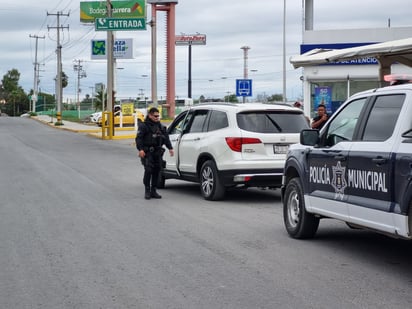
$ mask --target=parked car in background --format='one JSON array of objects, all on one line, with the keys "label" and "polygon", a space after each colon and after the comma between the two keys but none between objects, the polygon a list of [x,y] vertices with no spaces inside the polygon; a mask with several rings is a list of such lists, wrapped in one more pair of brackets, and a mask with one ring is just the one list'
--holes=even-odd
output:
[{"label": "parked car in background", "polygon": [[[114,124],[115,126],[119,126],[121,124],[125,126],[133,126],[135,123],[135,117],[137,117],[138,122],[143,122],[145,117],[143,113],[140,110],[136,109],[132,115],[122,115],[121,110],[121,106],[119,105],[115,105],[114,108]],[[90,122],[95,123],[100,126],[102,125],[102,112],[97,112],[90,115]]]},{"label": "parked car in background", "polygon": [[160,187],[164,186],[167,179],[174,178],[199,183],[202,196],[208,200],[218,200],[223,198],[227,189],[237,187],[263,187],[276,188],[280,187],[286,155],[290,145],[299,141],[299,131],[310,128],[302,110],[285,105],[275,104],[248,103],[244,104],[218,103],[208,103],[195,105],[179,114],[167,129],[176,154],[172,158],[166,150],[164,157],[165,165],[161,173]]},{"label": "parked car in background", "polygon": [[99,120],[100,120],[102,116],[102,112],[96,112],[90,115],[90,122],[95,123],[97,124]]}]

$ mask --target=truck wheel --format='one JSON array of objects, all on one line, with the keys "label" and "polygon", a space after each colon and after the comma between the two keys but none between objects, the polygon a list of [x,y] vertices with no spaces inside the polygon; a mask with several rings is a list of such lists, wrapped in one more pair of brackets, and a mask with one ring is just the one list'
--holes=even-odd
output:
[{"label": "truck wheel", "polygon": [[291,237],[299,239],[310,238],[314,237],[319,225],[319,219],[306,211],[305,206],[302,186],[299,178],[293,178],[287,183],[285,193],[283,204],[283,212],[285,228]]},{"label": "truck wheel", "polygon": [[200,172],[200,187],[202,196],[207,200],[211,200],[214,201],[219,200],[224,198],[225,192],[225,188],[221,183],[219,177],[216,165],[212,160],[207,160],[202,166]]}]

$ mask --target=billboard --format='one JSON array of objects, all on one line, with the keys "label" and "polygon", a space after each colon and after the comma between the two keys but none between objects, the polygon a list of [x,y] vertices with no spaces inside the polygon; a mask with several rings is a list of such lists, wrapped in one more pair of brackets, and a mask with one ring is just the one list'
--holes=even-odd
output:
[{"label": "billboard", "polygon": [[[133,59],[133,39],[116,39],[114,43],[113,52],[114,50],[114,59]],[[107,59],[106,46],[106,40],[91,40],[91,60],[98,60]]]},{"label": "billboard", "polygon": [[176,46],[193,45],[206,45],[206,35],[204,34],[191,34],[193,35],[187,34],[183,34],[181,35],[175,35],[175,44]]},{"label": "billboard", "polygon": [[[134,0],[130,1],[111,1],[112,7],[112,17],[117,18],[146,18],[146,4],[145,0]],[[96,18],[102,18],[107,17],[107,1],[89,1],[87,2],[80,2],[80,21],[84,23],[94,23]]]}]

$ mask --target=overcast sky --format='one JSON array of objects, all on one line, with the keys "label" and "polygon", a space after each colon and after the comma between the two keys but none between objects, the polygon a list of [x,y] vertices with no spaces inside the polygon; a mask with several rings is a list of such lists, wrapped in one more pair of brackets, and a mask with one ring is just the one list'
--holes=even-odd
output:
[{"label": "overcast sky", "polygon": [[[283,0],[224,0],[220,1],[196,0],[179,0],[176,9],[176,34],[184,33],[191,34],[198,32],[207,36],[207,45],[192,47],[192,96],[197,99],[200,95],[217,98],[235,92],[235,79],[243,77],[243,52],[240,48],[245,45],[250,47],[248,64],[249,78],[253,79],[254,94],[282,94],[283,66]],[[18,0],[1,0],[0,15],[0,74],[1,78],[10,70],[15,68],[21,73],[20,84],[27,93],[33,88],[34,75],[35,39],[29,36],[45,37],[38,40],[38,61],[40,65],[40,90],[49,93],[55,93],[54,79],[57,71],[56,40],[57,11],[70,16],[60,16],[60,25],[66,27],[60,34],[62,46],[62,62],[63,70],[69,78],[69,85],[64,90],[64,100],[75,99],[77,74],[73,69],[74,60],[80,60],[88,77],[80,79],[81,99],[86,94],[91,94],[95,83],[106,83],[106,62],[102,60],[90,60],[91,40],[106,39],[106,32],[96,32],[93,26],[80,23],[80,1],[66,0],[38,0],[34,1]],[[392,27],[412,26],[410,14],[410,0],[377,1],[373,0],[348,0],[344,1],[314,0],[314,30],[387,27],[390,18]],[[116,70],[117,98],[136,98],[141,92],[150,97],[150,48],[151,40],[150,27],[145,31],[130,31],[116,32],[116,38],[133,38],[134,60],[118,60],[118,67],[123,69]],[[299,46],[302,40],[302,0],[288,0],[286,4],[286,59],[299,53]],[[176,96],[186,97],[188,93],[188,47],[176,47]],[[159,13],[158,18],[159,25],[158,32],[158,97],[165,97],[165,57],[163,47],[165,38],[164,13]],[[300,77],[301,69],[294,69],[287,60],[286,68],[287,84],[287,98],[292,101],[302,96]],[[149,5],[147,9],[148,22],[151,14]]]}]

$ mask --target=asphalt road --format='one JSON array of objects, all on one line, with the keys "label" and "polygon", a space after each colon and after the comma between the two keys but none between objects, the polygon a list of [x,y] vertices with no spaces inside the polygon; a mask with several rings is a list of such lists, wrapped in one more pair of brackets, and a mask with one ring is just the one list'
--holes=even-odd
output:
[{"label": "asphalt road", "polygon": [[410,242],[388,238],[368,231],[352,230],[342,223],[331,220],[322,220],[316,239],[301,241],[290,239],[283,228],[282,210],[278,191],[263,190],[232,191],[223,202],[208,202],[202,199],[197,185],[174,181],[166,182],[166,189],[160,191],[164,199],[146,201],[143,197],[142,170],[132,140],[103,141],[83,134],[56,129],[30,119],[0,117],[0,308],[237,308],[410,308],[412,301],[412,251]]}]

